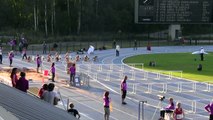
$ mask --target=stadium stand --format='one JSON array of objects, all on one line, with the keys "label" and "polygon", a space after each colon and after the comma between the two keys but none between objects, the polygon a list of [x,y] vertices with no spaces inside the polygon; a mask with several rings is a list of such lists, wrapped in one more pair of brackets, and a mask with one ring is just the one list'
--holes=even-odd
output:
[{"label": "stadium stand", "polygon": [[0,120],[77,120],[77,119],[68,113],[66,111],[53,106],[35,97],[18,90],[14,88],[12,88],[4,84],[0,83]]}]

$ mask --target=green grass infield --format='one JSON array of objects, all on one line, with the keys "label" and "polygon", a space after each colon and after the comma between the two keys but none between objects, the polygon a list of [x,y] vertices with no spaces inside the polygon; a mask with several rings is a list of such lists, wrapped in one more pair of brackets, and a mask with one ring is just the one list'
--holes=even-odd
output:
[{"label": "green grass infield", "polygon": [[[124,63],[128,64],[129,63],[144,63],[144,70],[166,74],[171,74],[172,72],[172,75],[177,77],[181,77],[181,72],[179,71],[182,71],[182,77],[187,79],[199,81],[204,82],[211,82],[211,80],[213,84],[213,53],[210,53],[206,55],[204,55],[204,61],[201,61],[200,59],[200,55],[194,55],[190,53],[170,53],[166,54],[147,54],[135,56],[124,59]],[[203,69],[201,70],[203,71],[198,71],[197,68],[199,64],[202,64]],[[154,63],[156,65],[154,66],[150,66],[150,62]],[[141,66],[135,66],[139,68]]]}]

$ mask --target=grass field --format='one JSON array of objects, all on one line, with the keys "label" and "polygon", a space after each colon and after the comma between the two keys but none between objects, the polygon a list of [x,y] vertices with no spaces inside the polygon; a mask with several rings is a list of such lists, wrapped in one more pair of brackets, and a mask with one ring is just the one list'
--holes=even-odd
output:
[{"label": "grass field", "polygon": [[[124,63],[144,63],[144,69],[149,71],[173,71],[178,70],[183,71],[183,75],[182,73],[183,78],[191,79],[192,80],[209,82],[213,81],[213,53],[209,53],[209,54],[204,56],[204,61],[200,61],[200,56],[198,55],[193,55],[190,53],[173,53],[171,54],[152,54],[140,55],[127,58],[124,61]],[[203,70],[201,71],[197,71],[197,68],[198,64],[202,64],[203,68]],[[150,61],[155,61],[156,65],[155,67],[148,66]],[[180,77],[180,73],[175,73],[174,71],[173,75],[176,76]],[[164,73],[167,74],[166,72]]]}]

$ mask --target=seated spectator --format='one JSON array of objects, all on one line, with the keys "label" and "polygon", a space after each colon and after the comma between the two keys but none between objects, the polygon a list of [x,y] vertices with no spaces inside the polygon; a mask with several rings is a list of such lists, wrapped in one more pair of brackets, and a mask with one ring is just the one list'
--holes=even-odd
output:
[{"label": "seated spectator", "polygon": [[165,114],[166,113],[172,113],[175,108],[174,101],[173,103],[173,98],[169,98],[169,105],[161,110],[160,113],[160,120],[164,120]]},{"label": "seated spectator", "polygon": [[28,80],[25,79],[26,74],[23,72],[21,72],[20,75],[21,76],[17,82],[16,83],[16,88],[24,92],[28,92],[27,91],[29,88],[29,84]]},{"label": "seated spectator", "polygon": [[86,48],[82,49],[81,49],[77,51],[77,54],[84,54],[85,49],[84,51],[84,49]]},{"label": "seated spectator", "polygon": [[156,65],[155,61],[150,61],[149,64],[149,66],[155,67]]},{"label": "seated spectator", "polygon": [[51,104],[52,105],[57,105],[57,102],[61,100],[57,97],[55,92],[53,91],[55,86],[53,83],[50,83],[48,86],[48,91],[43,93],[43,100]]},{"label": "seated spectator", "polygon": [[202,64],[199,64],[197,68],[198,71],[202,71]]},{"label": "seated spectator", "polygon": [[[70,103],[70,109],[68,109],[68,113],[69,113],[75,117],[77,117],[79,120],[80,116],[79,112],[75,109],[74,108],[74,104],[72,103]],[[77,114],[78,116],[79,117],[76,116]]]},{"label": "seated spectator", "polygon": [[48,85],[46,84],[45,83],[42,87],[42,89],[41,87],[38,93],[38,95],[42,100],[43,98],[43,93],[48,90]]}]

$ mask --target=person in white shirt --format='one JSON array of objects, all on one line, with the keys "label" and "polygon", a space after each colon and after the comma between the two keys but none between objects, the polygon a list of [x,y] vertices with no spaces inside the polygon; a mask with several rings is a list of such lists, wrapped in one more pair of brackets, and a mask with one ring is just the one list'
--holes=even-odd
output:
[{"label": "person in white shirt", "polygon": [[57,102],[61,99],[59,99],[54,91],[53,92],[55,85],[52,83],[51,82],[48,86],[48,91],[45,91],[42,96],[44,101],[45,101],[51,104],[52,105],[57,105]]},{"label": "person in white shirt", "polygon": [[200,52],[201,61],[205,60],[204,59],[204,52],[205,54],[203,47],[201,47]]},{"label": "person in white shirt", "polygon": [[116,56],[119,56],[120,46],[118,45],[116,45]]}]

